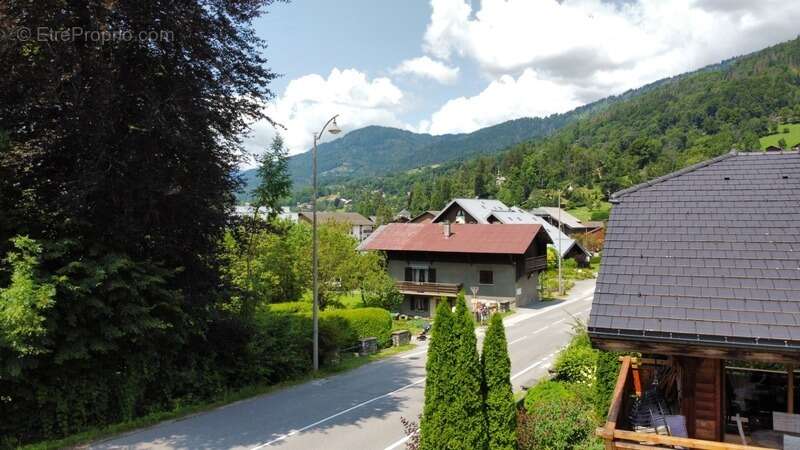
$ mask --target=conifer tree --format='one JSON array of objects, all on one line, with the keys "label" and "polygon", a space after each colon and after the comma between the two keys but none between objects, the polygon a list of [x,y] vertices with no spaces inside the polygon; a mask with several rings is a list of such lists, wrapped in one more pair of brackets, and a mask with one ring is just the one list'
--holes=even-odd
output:
[{"label": "conifer tree", "polygon": [[449,304],[446,300],[441,299],[437,307],[427,355],[425,398],[423,413],[420,424],[420,450],[433,450],[445,448],[448,438],[446,428],[450,389],[449,383],[450,371],[453,366],[453,319]]},{"label": "conifer tree", "polygon": [[485,400],[489,440],[489,450],[511,450],[516,449],[516,412],[510,377],[510,360],[507,347],[507,342],[501,316],[497,314],[492,316],[483,344],[482,363],[484,378]]},{"label": "conifer tree", "polygon": [[447,435],[453,438],[448,443],[448,448],[475,449],[486,449],[488,438],[487,427],[482,388],[483,382],[481,363],[477,348],[477,344],[474,321],[468,308],[462,291],[458,298],[455,314],[453,315],[454,364],[449,372],[449,381],[453,388],[453,394],[449,407],[447,426],[452,427],[452,431]]}]

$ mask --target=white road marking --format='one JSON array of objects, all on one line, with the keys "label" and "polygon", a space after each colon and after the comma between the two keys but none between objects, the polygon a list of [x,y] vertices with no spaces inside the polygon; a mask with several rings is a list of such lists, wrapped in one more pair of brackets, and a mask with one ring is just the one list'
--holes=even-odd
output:
[{"label": "white road marking", "polygon": [[511,376],[510,380],[513,380],[517,378],[527,372],[534,369],[542,364],[546,362],[556,354],[554,352],[541,359],[535,363],[527,367],[522,370]]},{"label": "white road marking", "polygon": [[504,320],[505,327],[515,325],[518,323],[554,310],[560,309],[568,305],[578,302],[587,300],[592,298],[594,294],[593,289],[590,293],[582,297],[556,304],[557,305],[550,306],[535,312],[528,315],[513,315]]},{"label": "white road marking", "polygon": [[546,330],[550,328],[550,325],[549,325],[531,333],[531,336],[535,335]]},{"label": "white road marking", "polygon": [[392,450],[403,444],[410,439],[413,434],[412,434],[401,439],[385,448],[384,450]]},{"label": "white road marking", "polygon": [[354,410],[378,400],[385,398],[421,383],[426,379],[423,377],[409,384],[387,393],[365,401],[308,425],[299,429],[293,430],[286,434],[282,435],[277,438],[263,444],[251,448],[251,450],[257,450],[266,447],[307,430],[330,420]]},{"label": "white road marking", "polygon": [[508,342],[508,345],[510,345],[523,340],[527,338],[529,336],[523,336],[519,338]]},{"label": "white road marking", "polygon": [[567,318],[564,318],[560,319],[552,323],[552,325],[556,325],[565,321],[566,319]]}]

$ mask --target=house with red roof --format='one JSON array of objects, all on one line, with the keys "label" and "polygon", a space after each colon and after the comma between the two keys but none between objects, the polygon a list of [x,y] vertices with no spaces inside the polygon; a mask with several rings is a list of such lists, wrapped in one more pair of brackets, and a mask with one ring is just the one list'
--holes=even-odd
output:
[{"label": "house with red roof", "polygon": [[395,279],[398,290],[405,296],[400,313],[431,318],[439,301],[453,302],[462,289],[474,308],[481,304],[502,310],[526,305],[538,299],[538,274],[546,268],[546,249],[550,239],[542,226],[538,224],[495,225],[482,224],[418,223],[391,223],[380,227],[359,246],[361,251],[382,251],[386,253],[389,273]]}]

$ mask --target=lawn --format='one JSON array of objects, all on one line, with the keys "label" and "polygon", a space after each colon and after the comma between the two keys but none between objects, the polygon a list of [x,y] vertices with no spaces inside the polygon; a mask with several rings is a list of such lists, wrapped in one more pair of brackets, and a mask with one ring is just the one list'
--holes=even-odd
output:
[{"label": "lawn", "polygon": [[[787,145],[787,150],[799,144],[800,144],[800,124],[783,124],[778,126],[778,133],[765,136],[760,139],[760,143],[761,149],[766,149],[767,147],[772,145],[777,146],[780,139],[784,139]],[[784,129],[789,129],[788,133],[784,133]]]},{"label": "lawn", "polygon": [[[601,202],[600,204],[593,208],[585,206],[574,208],[566,211],[571,214],[583,222],[597,220],[606,220],[612,204],[605,202]],[[591,219],[593,214],[597,216],[595,219]]]}]

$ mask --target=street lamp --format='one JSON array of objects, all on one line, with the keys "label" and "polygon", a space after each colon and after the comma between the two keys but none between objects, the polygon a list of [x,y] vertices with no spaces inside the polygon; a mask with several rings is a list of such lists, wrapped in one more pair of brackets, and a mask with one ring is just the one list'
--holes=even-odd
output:
[{"label": "street lamp", "polygon": [[[562,247],[563,235],[561,217],[561,210],[562,196],[563,190],[558,190],[558,226],[559,231],[558,240],[558,250],[557,248],[558,256],[558,277],[559,295],[563,295],[564,291],[562,271]],[[573,189],[571,185],[567,187],[567,192],[572,192]]]},{"label": "street lamp", "polygon": [[327,121],[318,134],[314,134],[314,143],[312,153],[312,164],[313,168],[312,181],[313,186],[312,207],[312,265],[313,279],[312,283],[313,297],[312,322],[313,322],[313,371],[319,370],[319,338],[318,313],[319,309],[318,292],[318,253],[317,230],[317,199],[318,195],[317,176],[317,145],[318,141],[323,135],[326,129],[332,134],[339,134],[341,130],[336,122],[337,114]]}]

